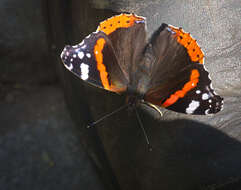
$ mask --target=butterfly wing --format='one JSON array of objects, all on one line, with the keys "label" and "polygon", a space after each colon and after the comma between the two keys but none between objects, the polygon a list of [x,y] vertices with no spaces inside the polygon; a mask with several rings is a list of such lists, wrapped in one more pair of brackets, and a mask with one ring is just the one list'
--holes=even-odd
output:
[{"label": "butterfly wing", "polygon": [[[147,42],[146,40],[145,19],[144,17],[137,16],[133,14],[119,14],[121,15],[114,16],[100,23],[99,27],[98,27],[97,31],[102,31],[108,36],[111,41],[120,65],[125,75],[130,82],[134,82],[136,78],[133,72],[139,70],[135,67],[137,67],[143,57],[143,52]],[[130,87],[133,84],[129,84]]]},{"label": "butterfly wing", "polygon": [[120,67],[113,48],[111,43],[108,37],[105,33],[99,31],[91,34],[84,39],[80,44],[73,46],[66,46],[62,52],[61,57],[65,67],[80,78],[85,81],[91,84],[101,88],[119,93],[125,91],[127,87],[128,81],[125,76]]},{"label": "butterfly wing", "polygon": [[[75,46],[66,46],[62,52],[61,57],[66,68],[82,79],[89,83],[102,88],[119,93],[123,92],[126,90],[130,80],[130,72],[134,68],[132,63],[136,63],[138,58],[141,58],[141,51],[143,51],[145,44],[145,20],[143,17],[139,17],[133,14],[123,14],[114,16],[100,23],[100,24],[95,32],[88,36],[79,44]],[[141,37],[142,41],[139,40]]]},{"label": "butterfly wing", "polygon": [[206,114],[211,114],[219,112],[222,108],[223,100],[220,96],[215,93],[212,87],[208,72],[204,69],[204,55],[199,46],[189,33],[185,33],[182,29],[178,29],[172,26],[162,24],[162,26],[154,33],[150,42],[151,46],[151,50],[155,58],[155,62],[152,69],[150,87],[145,95],[144,100],[159,106],[181,113],[201,115]]}]

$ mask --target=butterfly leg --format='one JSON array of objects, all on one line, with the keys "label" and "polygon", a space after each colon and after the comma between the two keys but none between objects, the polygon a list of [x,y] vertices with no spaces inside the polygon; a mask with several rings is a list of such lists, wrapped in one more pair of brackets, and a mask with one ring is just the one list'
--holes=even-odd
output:
[{"label": "butterfly leg", "polygon": [[126,104],[113,111],[105,115],[99,119],[93,122],[88,125],[87,124],[87,128],[93,127],[95,125],[100,122],[116,113],[117,113],[126,108],[130,105]]},{"label": "butterfly leg", "polygon": [[135,106],[134,108],[135,112],[140,126],[144,134],[146,141],[146,142],[148,146],[149,151],[152,151],[152,145],[151,147],[150,142],[144,127],[141,120],[138,112]]}]

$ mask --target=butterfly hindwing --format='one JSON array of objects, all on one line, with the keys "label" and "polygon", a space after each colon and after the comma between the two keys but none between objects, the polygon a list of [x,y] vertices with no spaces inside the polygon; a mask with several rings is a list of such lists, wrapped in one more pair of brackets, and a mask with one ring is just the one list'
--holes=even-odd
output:
[{"label": "butterfly hindwing", "polygon": [[207,72],[204,67],[204,56],[199,46],[189,33],[185,33],[182,29],[178,29],[170,25],[163,24],[154,34],[150,42],[153,53],[156,61],[153,67],[152,75],[149,89],[146,93],[144,99],[149,102],[166,108],[177,112],[189,114],[197,114],[199,115],[216,113],[221,110],[223,102],[221,97],[216,94],[212,88],[211,81]]},{"label": "butterfly hindwing", "polygon": [[[179,90],[169,96],[170,97],[163,102],[162,106],[166,107],[167,109],[182,113],[190,114],[199,115],[213,114],[219,112],[222,108],[223,104],[223,100],[220,96],[216,94],[212,88],[211,81],[209,77],[209,73],[204,69],[203,65],[199,64],[200,65],[196,65],[196,67],[192,69],[190,75],[190,79],[192,75],[198,75],[200,76],[193,80],[189,80],[189,81],[193,81],[195,84],[196,79],[197,83],[195,87],[190,90],[182,97],[182,95]],[[175,100],[175,98],[178,97],[177,101],[173,103],[173,96]],[[180,90],[184,91],[185,86]],[[191,85],[193,84],[189,82]]]}]

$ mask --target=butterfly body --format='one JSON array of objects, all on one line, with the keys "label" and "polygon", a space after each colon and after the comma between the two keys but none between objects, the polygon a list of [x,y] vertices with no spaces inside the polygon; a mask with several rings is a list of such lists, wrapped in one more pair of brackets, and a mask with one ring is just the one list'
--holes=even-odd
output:
[{"label": "butterfly body", "polygon": [[135,105],[143,101],[181,113],[203,115],[217,113],[222,109],[223,99],[213,91],[209,75],[204,66],[204,54],[192,36],[182,30],[166,24],[162,24],[154,33],[149,41],[146,41],[145,18],[131,14],[122,14],[111,18],[104,21],[98,26],[97,30],[88,36],[79,44],[75,46],[66,46],[62,52],[61,57],[66,68],[83,80],[90,84],[103,89],[121,94],[126,94],[128,105]]}]

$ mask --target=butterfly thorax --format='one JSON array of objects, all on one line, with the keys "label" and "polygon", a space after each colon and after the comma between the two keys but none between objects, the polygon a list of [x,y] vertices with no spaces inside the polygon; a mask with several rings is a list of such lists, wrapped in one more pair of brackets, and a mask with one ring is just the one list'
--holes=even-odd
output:
[{"label": "butterfly thorax", "polygon": [[142,79],[142,80],[138,77],[136,77],[137,80],[132,83],[129,84],[127,88],[126,95],[126,103],[130,105],[131,106],[135,106],[141,102],[144,98],[145,94],[147,91],[148,82],[146,82],[150,80],[144,80],[143,76]]},{"label": "butterfly thorax", "polygon": [[140,104],[143,99],[141,96],[133,95],[127,95],[126,98],[126,104],[127,104],[130,109],[131,107],[131,109],[135,107],[139,104]]}]

